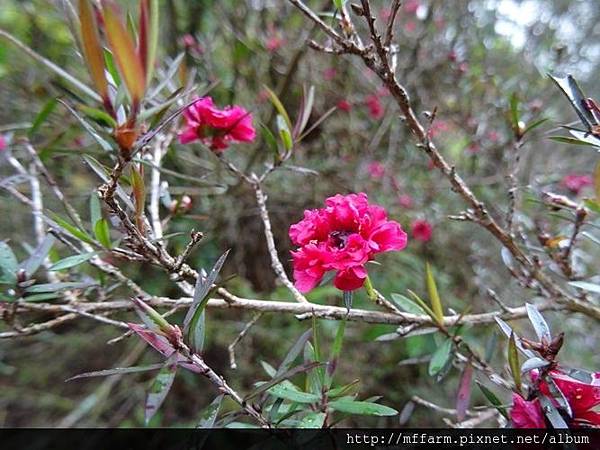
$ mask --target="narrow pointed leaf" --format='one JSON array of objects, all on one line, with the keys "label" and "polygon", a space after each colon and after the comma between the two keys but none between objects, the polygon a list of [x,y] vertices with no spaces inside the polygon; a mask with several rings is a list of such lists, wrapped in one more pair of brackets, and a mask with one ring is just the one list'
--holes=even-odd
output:
[{"label": "narrow pointed leaf", "polygon": [[192,304],[188,310],[184,319],[184,334],[188,333],[190,323],[195,314],[200,314],[208,301],[207,295],[212,287],[227,257],[229,250],[227,250],[217,261],[206,278],[205,278],[200,275],[198,276],[194,292],[193,300]]},{"label": "narrow pointed leaf", "polygon": [[409,289],[409,290],[406,291],[413,297],[416,302],[433,320],[437,322],[437,319],[435,314],[432,310],[426,303],[425,301],[420,298],[417,294]]},{"label": "narrow pointed leaf", "polygon": [[245,401],[248,401],[275,386],[301,373],[307,372],[321,365],[321,363],[315,362],[309,362],[295,367],[279,375],[276,374],[276,376],[270,380],[259,385],[258,388],[248,395],[246,396]]},{"label": "narrow pointed leaf", "polygon": [[437,349],[433,354],[429,364],[428,371],[429,375],[433,376],[439,373],[444,367],[449,360],[451,356],[452,342],[450,339],[446,339]]},{"label": "narrow pointed leaf", "polygon": [[10,246],[3,241],[0,241],[0,278],[10,280],[16,280],[16,273],[18,269],[18,262]]},{"label": "narrow pointed leaf", "polygon": [[143,366],[137,366],[122,368],[107,369],[103,370],[83,373],[69,378],[64,381],[68,382],[78,379],[94,377],[103,377],[107,376],[133,373],[137,373],[161,369],[165,365],[162,363]]},{"label": "narrow pointed leaf", "polygon": [[442,325],[444,313],[441,300],[439,296],[435,280],[432,273],[429,263],[426,263],[426,276],[428,293],[430,298],[431,306],[438,324]]},{"label": "narrow pointed leaf", "polygon": [[207,408],[205,408],[201,414],[201,418],[196,428],[213,428],[221,406],[224,395],[222,394],[215,398]]},{"label": "narrow pointed leaf", "polygon": [[286,355],[284,359],[278,368],[276,372],[276,377],[288,371],[291,366],[296,359],[300,354],[304,348],[306,343],[310,338],[312,334],[312,329],[308,329],[308,330],[304,332],[292,346]]},{"label": "narrow pointed leaf", "polygon": [[144,95],[146,79],[145,73],[135,48],[132,38],[127,29],[119,17],[115,6],[111,0],[103,0],[102,2],[106,33],[108,41],[118,68],[134,104],[139,104]]},{"label": "narrow pointed leaf", "polygon": [[339,399],[329,402],[329,407],[337,411],[351,414],[377,416],[394,416],[398,414],[396,410],[387,406],[365,401],[357,401],[347,398]]},{"label": "narrow pointed leaf", "polygon": [[76,238],[80,240],[89,244],[94,244],[94,239],[86,232],[78,228],[67,221],[58,215],[52,214],[52,219],[56,224],[59,228],[63,229]]},{"label": "narrow pointed leaf", "polygon": [[592,113],[585,108],[583,102],[585,101],[585,97],[574,78],[570,74],[566,77],[555,77],[550,74],[550,77],[565,95],[578,115],[580,119],[587,129],[590,129],[592,125],[596,123],[596,120]]},{"label": "narrow pointed leaf", "polygon": [[111,145],[103,138],[100,135],[89,122],[88,122],[74,109],[67,103],[61,100],[57,100],[64,105],[79,122],[83,127],[94,139],[101,147],[101,148],[107,152],[112,152],[113,149]]},{"label": "narrow pointed leaf", "polygon": [[141,319],[150,331],[170,331],[172,327],[165,318],[150,306],[140,299],[134,297],[132,300],[134,304],[134,308],[136,312]]},{"label": "narrow pointed leaf", "polygon": [[579,289],[598,294],[600,294],[600,285],[598,284],[588,282],[580,281],[572,281],[574,282],[569,282],[568,284]]},{"label": "narrow pointed leaf", "polygon": [[326,417],[326,413],[320,412],[309,412],[300,422],[297,427],[301,429],[317,429],[322,428]]},{"label": "narrow pointed leaf", "polygon": [[427,312],[420,306],[414,302],[410,299],[400,294],[392,293],[391,295],[391,299],[394,304],[402,310],[412,314],[419,315],[427,315]]},{"label": "narrow pointed leaf", "polygon": [[58,102],[55,98],[49,100],[40,111],[34,120],[28,134],[29,138],[35,135],[35,134],[40,128],[55,108]]},{"label": "narrow pointed leaf", "polygon": [[294,386],[290,383],[283,383],[270,387],[267,391],[269,394],[277,398],[282,398],[294,402],[307,404],[313,403],[317,403],[321,400],[321,396],[316,394],[303,392],[299,390]]},{"label": "narrow pointed leaf", "polygon": [[177,368],[177,353],[174,353],[167,361],[156,377],[152,384],[146,400],[145,411],[145,424],[147,425],[163,403],[171,387],[174,380]]},{"label": "narrow pointed leaf", "polygon": [[[88,155],[83,155],[82,157],[87,165],[106,183],[109,179],[108,174],[102,164],[94,158]],[[119,198],[129,209],[133,211],[135,210],[134,206],[129,197],[121,187],[117,185],[116,193]]]},{"label": "narrow pointed leaf", "polygon": [[96,238],[104,247],[109,249],[113,246],[110,237],[110,233],[109,226],[107,220],[102,218],[96,222],[94,227],[94,231]]},{"label": "narrow pointed leaf", "polygon": [[514,333],[512,333],[509,339],[508,352],[508,360],[512,375],[518,392],[521,392],[521,374],[519,361],[517,348]]},{"label": "narrow pointed leaf", "polygon": [[487,399],[507,420],[509,416],[505,408],[502,403],[495,394],[484,385],[477,380],[476,383],[484,395]]},{"label": "narrow pointed leaf", "polygon": [[519,341],[518,336],[514,332],[510,326],[503,320],[497,317],[495,319],[497,323],[505,335],[509,338],[513,333],[515,337],[515,342],[517,347],[523,354],[529,358],[536,357],[536,354],[532,351],[528,349],[523,348],[523,347]]},{"label": "narrow pointed leaf", "polygon": [[30,293],[38,293],[55,292],[64,290],[81,289],[86,288],[92,286],[92,283],[82,282],[58,282],[56,283],[47,283],[34,285],[29,287],[25,289],[25,292]]},{"label": "narrow pointed leaf", "polygon": [[526,308],[529,319],[532,324],[537,335],[540,341],[545,340],[548,344],[552,338],[548,324],[538,310],[536,306],[526,303]]},{"label": "narrow pointed leaf", "polygon": [[80,31],[83,53],[89,72],[97,92],[102,97],[105,102],[109,100],[108,91],[108,84],[105,75],[105,66],[104,57],[97,24],[94,11],[90,0],[79,0],[79,17],[81,26]]},{"label": "narrow pointed leaf", "polygon": [[539,398],[542,409],[545,415],[555,429],[567,429],[568,426],[562,417],[560,413],[556,408],[552,402],[547,396],[541,395]]},{"label": "narrow pointed leaf", "polygon": [[44,239],[28,258],[19,265],[19,269],[23,269],[27,274],[30,278],[38,269],[42,264],[48,255],[56,239],[51,234],[47,234]]},{"label": "narrow pointed leaf", "polygon": [[293,129],[291,121],[289,116],[285,108],[280,100],[276,94],[269,88],[265,85],[264,87],[267,92],[271,102],[279,114],[281,115],[285,122],[289,131]]},{"label": "narrow pointed leaf", "polygon": [[538,357],[534,357],[527,360],[522,364],[521,369],[521,373],[524,374],[531,371],[532,370],[537,369],[548,366],[550,363],[547,361],[543,359]]},{"label": "narrow pointed leaf", "polygon": [[467,363],[462,373],[459,385],[456,402],[457,419],[460,423],[465,419],[466,413],[470,402],[471,394],[471,385],[473,372],[473,368],[471,364]]},{"label": "narrow pointed leaf", "polygon": [[65,258],[53,264],[48,270],[51,271],[58,271],[65,270],[70,268],[75,267],[91,259],[98,254],[96,252],[91,252],[70,256]]},{"label": "narrow pointed leaf", "polygon": [[93,228],[95,225],[102,217],[101,207],[99,198],[95,190],[90,196],[90,221]]}]

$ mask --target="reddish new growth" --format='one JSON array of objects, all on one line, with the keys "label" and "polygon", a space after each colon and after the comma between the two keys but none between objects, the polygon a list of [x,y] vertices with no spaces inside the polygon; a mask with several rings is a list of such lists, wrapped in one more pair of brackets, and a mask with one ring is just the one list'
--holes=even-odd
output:
[{"label": "reddish new growth", "polygon": [[234,105],[219,109],[215,106],[211,97],[203,97],[198,99],[183,112],[187,124],[179,135],[179,141],[184,144],[199,140],[210,147],[214,151],[219,153],[228,147],[231,142],[250,142],[254,140],[256,133],[252,123],[252,115],[241,106]]},{"label": "reddish new growth", "polygon": [[339,289],[345,291],[355,290],[362,287],[368,274],[364,265],[378,253],[401,250],[406,246],[407,236],[398,223],[388,219],[385,209],[377,205],[370,205],[366,193],[338,195],[326,199],[325,208],[304,211],[304,219],[290,227],[289,234],[293,243],[299,247],[297,251],[292,252],[295,284],[301,292],[307,292],[317,286],[327,271],[336,271],[334,285]]},{"label": "reddish new growth", "polygon": [[426,220],[415,220],[411,225],[411,229],[412,237],[416,240],[423,242],[427,242],[432,239],[433,228],[431,224]]},{"label": "reddish new growth", "polygon": [[579,195],[582,190],[587,187],[593,185],[592,176],[572,173],[565,176],[561,181],[561,185],[575,195]]}]

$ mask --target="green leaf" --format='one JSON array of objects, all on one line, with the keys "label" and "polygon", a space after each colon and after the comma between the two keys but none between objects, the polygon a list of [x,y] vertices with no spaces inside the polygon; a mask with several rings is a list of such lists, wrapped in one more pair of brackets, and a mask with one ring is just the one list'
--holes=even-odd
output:
[{"label": "green leaf", "polygon": [[282,383],[271,387],[266,391],[271,395],[277,398],[282,398],[294,402],[308,404],[314,403],[318,403],[321,398],[319,395],[300,391],[295,386],[290,383]]},{"label": "green leaf", "polygon": [[425,301],[420,298],[417,294],[409,289],[407,291],[415,300],[420,307],[425,310],[428,315],[435,321],[437,322],[437,319],[435,314],[429,306],[427,305]]},{"label": "green leaf", "polygon": [[432,273],[429,263],[426,263],[426,279],[428,292],[432,308],[435,318],[439,325],[443,325],[443,320],[444,314],[441,300],[439,296],[435,280]]},{"label": "green leaf", "polygon": [[16,273],[18,269],[18,262],[10,246],[3,241],[0,241],[0,280],[6,280],[6,282],[16,282]]},{"label": "green leaf", "polygon": [[51,234],[47,234],[44,239],[28,258],[19,265],[19,269],[23,269],[26,273],[28,277],[31,277],[38,269],[42,264],[47,257],[56,239]]},{"label": "green leaf", "polygon": [[55,214],[52,214],[52,218],[57,225],[58,226],[63,229],[69,233],[74,237],[80,240],[89,244],[94,244],[94,239],[90,236],[84,231],[71,224],[64,219],[59,216]]},{"label": "green leaf", "polygon": [[99,198],[95,190],[90,197],[90,220],[93,228],[102,217],[101,207]]},{"label": "green leaf", "polygon": [[91,252],[70,256],[65,258],[57,262],[51,266],[48,270],[51,271],[58,271],[68,269],[79,265],[89,260],[98,254],[96,252]]},{"label": "green leaf", "polygon": [[87,117],[102,126],[109,127],[115,129],[117,126],[117,122],[109,114],[102,110],[97,108],[93,108],[82,104],[79,108]]},{"label": "green leaf", "polygon": [[580,139],[562,136],[551,136],[548,138],[554,141],[568,144],[577,145],[588,146],[597,147],[597,145]]},{"label": "green leaf", "polygon": [[584,199],[584,205],[589,209],[598,214],[600,214],[600,204],[598,201],[589,199]]},{"label": "green leaf", "polygon": [[103,218],[98,220],[94,226],[94,233],[97,239],[104,247],[108,249],[112,248],[112,244],[110,236],[110,231],[108,221]]},{"label": "green leaf", "polygon": [[68,382],[78,379],[94,377],[102,377],[116,375],[145,372],[147,371],[158,370],[164,366],[163,362],[158,364],[154,364],[142,366],[135,366],[123,368],[117,368],[83,373],[69,378],[64,381]]},{"label": "green leaf", "polygon": [[398,411],[389,407],[375,403],[364,401],[357,401],[347,398],[342,398],[328,402],[328,406],[332,409],[337,411],[351,414],[375,416],[393,416],[398,414]]},{"label": "green leaf", "polygon": [[433,354],[429,364],[428,371],[429,375],[433,376],[439,373],[444,367],[451,357],[452,343],[451,339],[446,339],[436,350]]},{"label": "green leaf", "polygon": [[271,101],[278,113],[282,116],[285,121],[288,130],[292,130],[292,123],[286,110],[282,103],[275,93],[264,84],[264,88],[267,92]]},{"label": "green leaf", "polygon": [[200,420],[196,428],[213,428],[225,394],[221,394],[214,399],[209,406],[202,411]]},{"label": "green leaf", "polygon": [[512,375],[515,382],[516,388],[518,392],[521,392],[521,377],[520,366],[517,348],[515,341],[515,337],[514,333],[511,333],[509,341],[508,350],[508,360]]},{"label": "green leaf", "polygon": [[476,383],[484,395],[487,399],[504,417],[508,419],[509,417],[505,407],[504,407],[502,403],[492,391],[478,381]]},{"label": "green leaf", "polygon": [[[321,364],[317,362],[308,362],[293,368],[279,375],[276,374],[272,379],[259,385],[257,389],[245,397],[244,401],[248,401],[264,392],[269,390],[272,386],[278,385],[281,383],[285,386],[289,387],[294,385],[290,383],[283,383],[287,380],[301,373],[309,372]],[[266,369],[266,362],[262,365]]]},{"label": "green leaf", "polygon": [[276,119],[278,131],[284,147],[286,151],[291,150],[293,146],[293,142],[291,134],[289,128],[288,128],[284,118],[280,115],[277,115],[277,119]]},{"label": "green leaf", "polygon": [[297,427],[301,429],[317,429],[322,428],[326,417],[326,414],[322,412],[309,412],[300,422]]},{"label": "green leaf", "polygon": [[520,117],[519,116],[519,99],[517,93],[513,92],[510,98],[509,105],[510,103],[510,110],[511,124],[514,130],[518,130],[519,126]]},{"label": "green leaf", "polygon": [[91,286],[91,284],[86,282],[59,282],[57,283],[53,283],[39,284],[31,286],[25,289],[25,293],[38,293],[55,292],[63,290],[72,289],[79,289],[86,288]]},{"label": "green leaf", "polygon": [[204,342],[205,324],[203,315],[205,307],[208,302],[208,294],[214,283],[227,257],[229,249],[219,258],[206,278],[198,276],[194,292],[193,301],[185,316],[183,326],[184,324],[183,333],[187,338],[189,344],[193,350],[198,352],[202,350],[202,346]]},{"label": "green leaf", "polygon": [[177,369],[177,360],[179,355],[176,351],[168,359],[154,380],[146,399],[145,410],[145,424],[147,425],[163,403],[173,383]]},{"label": "green leaf", "polygon": [[400,309],[409,313],[417,315],[427,315],[427,312],[419,305],[408,298],[400,294],[392,293],[391,298],[392,302]]},{"label": "green leaf", "polygon": [[28,134],[30,138],[35,135],[38,130],[55,108],[58,102],[54,97],[46,103],[36,117],[33,122]]},{"label": "green leaf", "polygon": [[538,127],[549,120],[548,118],[542,118],[528,124],[523,132],[523,136],[524,135]]},{"label": "green leaf", "polygon": [[169,332],[173,328],[167,320],[160,314],[145,302],[139,298],[135,297],[131,299],[134,304],[134,308],[139,317],[150,331],[157,332]]}]

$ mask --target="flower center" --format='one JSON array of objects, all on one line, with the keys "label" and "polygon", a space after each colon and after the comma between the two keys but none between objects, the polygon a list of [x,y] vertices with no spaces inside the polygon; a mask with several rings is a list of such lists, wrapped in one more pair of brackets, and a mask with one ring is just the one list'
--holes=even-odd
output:
[{"label": "flower center", "polygon": [[346,246],[348,238],[353,232],[347,231],[333,231],[329,233],[329,237],[332,245],[340,250]]}]

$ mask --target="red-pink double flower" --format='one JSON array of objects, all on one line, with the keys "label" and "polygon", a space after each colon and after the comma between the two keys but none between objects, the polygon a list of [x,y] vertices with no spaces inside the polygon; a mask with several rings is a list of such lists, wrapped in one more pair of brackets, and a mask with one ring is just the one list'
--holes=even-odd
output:
[{"label": "red-pink double flower", "polygon": [[290,227],[289,235],[293,243],[300,248],[292,252],[295,284],[301,292],[307,292],[314,288],[328,271],[337,271],[333,284],[340,290],[349,291],[360,288],[368,275],[364,265],[378,253],[401,250],[406,246],[407,236],[398,223],[387,218],[386,211],[381,206],[369,204],[367,195],[363,193],[345,195],[338,195],[326,199],[325,208],[304,211],[304,219]]},{"label": "red-pink double flower", "polygon": [[[567,422],[569,426],[600,427],[600,411],[595,410],[600,404],[600,373],[594,373],[591,383],[585,383],[569,376],[559,370],[551,370],[550,376],[565,397],[572,411],[572,418]],[[528,401],[524,399],[518,394],[513,394],[513,406],[511,414],[514,428],[546,428],[546,424],[539,399],[535,399]],[[546,382],[542,381],[539,386],[540,392],[546,396],[551,397],[550,391]],[[534,381],[537,376],[534,372],[532,377]]]},{"label": "red-pink double flower", "polygon": [[186,123],[184,130],[179,135],[179,140],[183,145],[198,140],[206,144],[215,152],[221,152],[228,147],[231,142],[250,142],[255,139],[256,133],[252,123],[252,115],[243,107],[235,105],[220,109],[215,106],[211,97],[203,97],[198,99],[183,112]]}]

